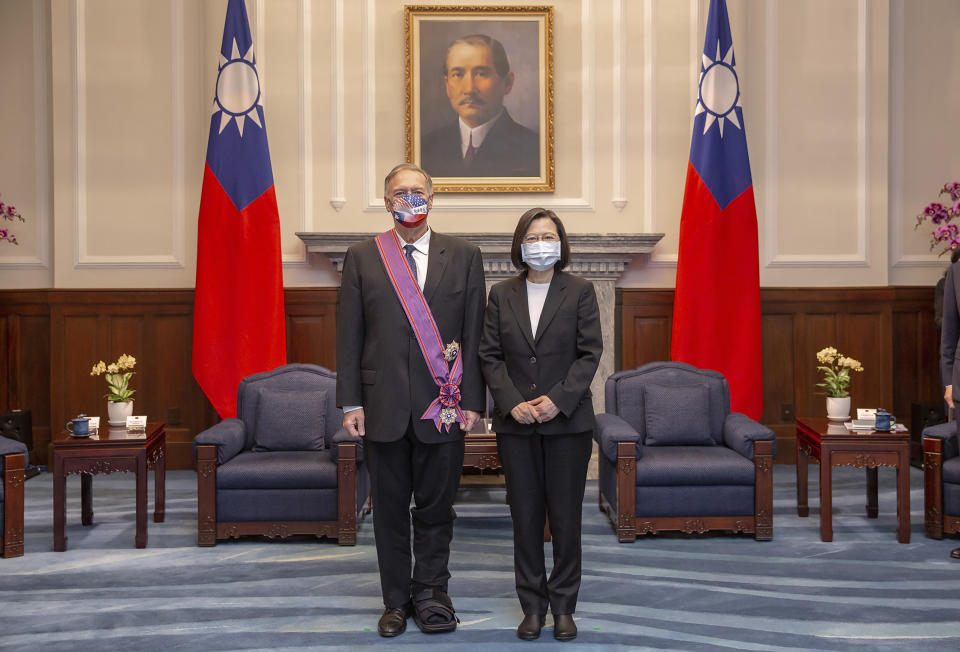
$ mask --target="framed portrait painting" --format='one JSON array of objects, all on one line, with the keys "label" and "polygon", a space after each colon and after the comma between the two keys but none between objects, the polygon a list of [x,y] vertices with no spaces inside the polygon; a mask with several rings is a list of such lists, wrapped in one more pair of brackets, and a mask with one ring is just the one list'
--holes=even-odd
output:
[{"label": "framed portrait painting", "polygon": [[407,160],[420,166],[433,177],[435,192],[550,192],[554,190],[553,39],[553,7],[540,6],[410,6],[405,6],[405,131]]}]

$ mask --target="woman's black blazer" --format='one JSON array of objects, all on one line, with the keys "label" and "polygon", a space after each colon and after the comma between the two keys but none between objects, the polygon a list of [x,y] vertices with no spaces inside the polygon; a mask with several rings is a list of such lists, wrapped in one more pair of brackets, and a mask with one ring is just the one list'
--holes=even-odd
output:
[{"label": "woman's black blazer", "polygon": [[[532,333],[528,309],[525,273],[494,285],[489,294],[479,352],[484,378],[493,396],[495,408],[493,426],[495,432],[513,434],[565,434],[589,431],[595,427],[594,411],[589,386],[597,370],[603,346],[597,299],[592,282],[561,271],[552,277],[536,334]],[[544,423],[520,424],[509,413],[517,404],[546,394],[561,411],[553,420]]]}]

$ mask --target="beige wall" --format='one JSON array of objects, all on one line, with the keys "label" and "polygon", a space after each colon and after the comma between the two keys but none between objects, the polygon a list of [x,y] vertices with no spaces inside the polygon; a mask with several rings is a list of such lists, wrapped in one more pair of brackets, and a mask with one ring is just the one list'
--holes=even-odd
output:
[{"label": "beige wall", "polygon": [[[17,228],[21,247],[0,245],[0,287],[192,287],[194,278],[197,210],[225,0],[5,0],[0,3],[0,78],[5,96],[0,123],[0,193],[30,220]],[[928,229],[913,231],[914,216],[946,180],[960,180],[955,118],[960,112],[960,4],[954,0],[765,0],[729,0],[759,219],[761,281],[764,286],[819,286],[932,284],[946,263],[928,251]],[[520,212],[533,205],[552,206],[573,232],[664,232],[655,254],[635,261],[621,281],[628,286],[673,287],[679,219],[707,0],[555,0],[557,192],[550,194],[467,194],[438,196],[430,222],[442,231],[511,231]],[[247,0],[260,70],[282,226],[285,282],[289,286],[333,285],[337,279],[325,259],[306,256],[295,231],[372,231],[390,226],[380,198],[382,174],[403,157],[402,1],[398,0]]]}]

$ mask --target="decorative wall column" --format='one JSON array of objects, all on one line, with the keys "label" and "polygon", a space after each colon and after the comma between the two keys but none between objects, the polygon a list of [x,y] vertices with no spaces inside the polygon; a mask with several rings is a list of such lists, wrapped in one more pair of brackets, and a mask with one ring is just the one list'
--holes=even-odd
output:
[{"label": "decorative wall column", "polygon": [[[603,333],[604,351],[597,374],[591,386],[594,397],[594,405],[597,412],[604,411],[604,397],[603,388],[605,379],[614,372],[616,356],[615,345],[615,287],[618,279],[635,255],[651,253],[663,234],[569,234],[572,258],[566,271],[579,275],[593,282],[597,293]],[[494,233],[462,233],[457,235],[477,245],[482,251],[487,290],[498,281],[514,276],[517,272],[510,259],[512,234]],[[313,233],[297,232],[297,236],[304,242],[308,253],[324,254],[341,273],[343,261],[348,246],[365,239],[376,237],[371,233]]]}]

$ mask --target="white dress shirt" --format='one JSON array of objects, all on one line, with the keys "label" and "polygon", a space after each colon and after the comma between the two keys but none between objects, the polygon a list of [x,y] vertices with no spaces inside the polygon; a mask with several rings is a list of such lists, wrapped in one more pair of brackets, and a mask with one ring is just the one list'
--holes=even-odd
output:
[{"label": "white dress shirt", "polygon": [[536,337],[538,325],[550,285],[550,283],[534,283],[528,280],[526,282],[529,314],[533,337]]},{"label": "white dress shirt", "polygon": [[490,130],[503,113],[503,108],[501,111],[492,119],[476,127],[472,128],[464,122],[462,118],[459,119],[459,123],[461,139],[461,154],[464,158],[471,142],[475,149],[479,149]]},{"label": "white dress shirt", "polygon": [[414,248],[412,255],[417,266],[417,282],[422,292],[426,278],[428,263],[428,259],[431,230],[428,225],[426,232],[417,240],[413,243],[408,243],[400,238],[401,249],[406,257],[406,251],[403,249],[409,244],[413,244]]},{"label": "white dress shirt", "polygon": [[[401,238],[399,240],[402,252],[405,258],[407,253],[402,249],[408,244],[412,244],[414,248],[412,255],[417,266],[417,282],[422,292],[427,274],[429,247],[431,231],[428,225],[426,232],[417,240],[413,243],[408,243]],[[343,406],[343,412],[346,413],[363,407],[359,405],[350,405],[348,406]]]}]

